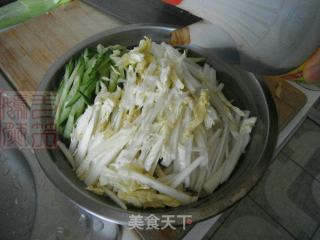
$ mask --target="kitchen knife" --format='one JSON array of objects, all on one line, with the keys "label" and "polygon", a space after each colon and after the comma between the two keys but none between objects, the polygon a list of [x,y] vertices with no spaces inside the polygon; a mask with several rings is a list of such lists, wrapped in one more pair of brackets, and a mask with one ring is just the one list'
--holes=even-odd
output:
[{"label": "kitchen knife", "polygon": [[197,22],[201,20],[201,18],[195,16],[185,11],[171,5],[164,3],[160,0],[81,0],[84,2],[94,7],[103,12],[113,16],[127,23],[133,24],[134,23],[160,23],[173,25],[180,26],[185,26]]}]

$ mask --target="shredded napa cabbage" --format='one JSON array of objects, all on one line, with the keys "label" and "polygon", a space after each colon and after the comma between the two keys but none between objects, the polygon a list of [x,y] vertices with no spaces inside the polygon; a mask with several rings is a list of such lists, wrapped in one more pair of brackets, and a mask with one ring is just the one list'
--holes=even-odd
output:
[{"label": "shredded napa cabbage", "polygon": [[[107,195],[123,208],[128,204],[144,208],[151,207],[155,208],[168,206],[174,207],[196,201],[201,192],[211,193],[230,176],[250,139],[250,134],[256,120],[232,104],[222,93],[223,85],[217,82],[215,70],[206,64],[202,67],[194,63],[183,53],[165,43],[155,43],[146,37],[134,48],[121,55],[116,49],[110,57],[115,64],[112,71],[119,76],[120,70],[124,72],[121,86],[117,86],[112,93],[102,84],[93,104],[87,107],[72,130],[69,150],[74,158],[72,162],[77,174],[87,185],[89,190],[101,195]],[[98,50],[103,52],[103,46]]]}]

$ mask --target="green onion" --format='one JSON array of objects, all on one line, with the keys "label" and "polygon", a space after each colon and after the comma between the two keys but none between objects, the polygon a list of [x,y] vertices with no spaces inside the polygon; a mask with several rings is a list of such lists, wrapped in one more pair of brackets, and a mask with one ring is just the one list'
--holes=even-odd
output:
[{"label": "green onion", "polygon": [[76,62],[72,60],[67,64],[64,76],[58,88],[55,104],[56,109],[55,122],[56,126],[66,139],[70,139],[70,135],[78,117],[85,111],[86,106],[93,104],[93,100],[99,91],[100,87],[100,82],[104,82],[104,79],[110,79],[110,81],[107,85],[109,91],[114,92],[119,84],[119,79],[125,79],[125,72],[123,69],[119,69],[113,62],[109,56],[116,51],[124,53],[124,47],[119,46],[115,46],[104,48],[101,44],[95,49],[85,49],[83,53]]},{"label": "green onion", "polygon": [[83,93],[79,90],[78,91],[79,93],[83,98],[86,104],[88,105],[92,104],[90,102],[90,99]]},{"label": "green onion", "polygon": [[18,0],[18,1],[8,4],[0,8],[0,29],[6,28],[11,26],[22,22],[28,19],[33,17],[38,16],[60,5],[72,1],[70,0]]}]

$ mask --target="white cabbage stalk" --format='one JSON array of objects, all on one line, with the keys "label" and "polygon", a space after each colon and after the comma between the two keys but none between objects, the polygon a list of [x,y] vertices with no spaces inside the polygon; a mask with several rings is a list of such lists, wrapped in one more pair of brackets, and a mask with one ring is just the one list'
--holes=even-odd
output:
[{"label": "white cabbage stalk", "polygon": [[118,53],[111,56],[119,68],[125,70],[125,78],[122,83],[123,87],[119,87],[111,94],[104,85],[97,95],[93,104],[79,117],[71,135],[70,152],[61,142],[59,145],[78,175],[88,186],[88,190],[108,196],[124,209],[128,203],[139,207],[155,207],[176,206],[196,201],[201,192],[210,193],[229,178],[250,139],[250,134],[257,118],[249,118],[249,113],[234,106],[222,94],[223,84],[218,84],[215,70],[206,64],[202,67],[194,63],[183,54],[165,43],[157,44],[146,38],[136,47],[120,57]]}]

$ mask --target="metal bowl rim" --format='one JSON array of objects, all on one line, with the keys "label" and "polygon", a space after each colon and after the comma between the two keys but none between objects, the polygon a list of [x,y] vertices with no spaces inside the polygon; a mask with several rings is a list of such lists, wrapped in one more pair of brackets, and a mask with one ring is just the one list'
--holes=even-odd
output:
[{"label": "metal bowl rim", "polygon": [[[261,90],[264,94],[264,99],[270,112],[268,116],[269,127],[267,139],[263,148],[263,153],[261,159],[257,163],[252,170],[252,177],[246,179],[239,188],[239,192],[234,192],[232,199],[222,205],[225,207],[214,212],[206,211],[202,211],[199,215],[197,208],[186,209],[187,206],[182,210],[178,208],[171,208],[164,214],[180,215],[178,214],[191,215],[193,222],[201,221],[214,216],[218,214],[231,206],[249,193],[265,171],[272,157],[274,149],[276,145],[277,133],[277,114],[274,102],[269,90],[265,83],[257,78],[253,73],[247,73],[248,77],[257,82],[261,88]],[[127,226],[130,214],[137,214],[136,211],[125,210],[112,207],[106,204],[103,204],[90,196],[76,186],[65,176],[61,172],[55,164],[48,150],[46,149],[34,149],[37,158],[41,167],[51,182],[71,200],[77,205],[94,215],[115,223]],[[89,44],[111,35],[133,30],[162,29],[160,30],[172,31],[176,27],[165,25],[134,24],[116,28],[98,33],[86,39],[78,44],[67,52],[54,63],[47,72],[38,87],[38,91],[44,91],[52,78],[65,62],[77,53],[85,48]],[[147,216],[146,212],[141,211],[139,214]],[[33,101],[31,109],[35,107]],[[156,213],[155,215],[162,216]]]}]

